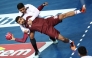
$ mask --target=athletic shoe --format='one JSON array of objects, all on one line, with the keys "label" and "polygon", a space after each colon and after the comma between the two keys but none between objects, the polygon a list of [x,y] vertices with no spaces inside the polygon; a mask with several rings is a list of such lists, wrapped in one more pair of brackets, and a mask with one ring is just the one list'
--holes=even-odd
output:
[{"label": "athletic shoe", "polygon": [[83,14],[84,13],[86,12],[86,6],[84,4],[80,10]]}]

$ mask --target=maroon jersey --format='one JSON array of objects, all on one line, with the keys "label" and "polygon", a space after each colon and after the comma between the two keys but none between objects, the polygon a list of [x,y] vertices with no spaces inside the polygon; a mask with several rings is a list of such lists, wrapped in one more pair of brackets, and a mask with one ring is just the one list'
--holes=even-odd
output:
[{"label": "maroon jersey", "polygon": [[[42,33],[42,29],[44,25],[45,21],[43,18],[36,18],[32,23],[31,27],[29,27],[30,31],[37,31]],[[44,28],[44,30],[45,30],[45,29]]]},{"label": "maroon jersey", "polygon": [[[53,27],[58,24],[60,21],[58,18],[58,15],[55,19],[54,15],[53,17],[50,17],[46,19],[42,18],[38,18],[38,16],[34,21],[33,19],[31,27],[27,27],[31,30],[29,31],[37,31],[45,34],[53,38],[58,38],[59,33],[60,32]],[[28,22],[28,19],[31,17],[27,17],[26,22]]]},{"label": "maroon jersey", "polygon": [[[20,42],[26,42],[27,38],[28,38],[28,34],[26,33],[24,33],[23,38],[16,38],[15,41]],[[41,4],[38,8],[39,12],[40,11],[42,10],[44,6],[42,5]],[[25,24],[26,27],[29,28],[28,24]],[[24,15],[24,14],[23,13],[23,15]]]}]

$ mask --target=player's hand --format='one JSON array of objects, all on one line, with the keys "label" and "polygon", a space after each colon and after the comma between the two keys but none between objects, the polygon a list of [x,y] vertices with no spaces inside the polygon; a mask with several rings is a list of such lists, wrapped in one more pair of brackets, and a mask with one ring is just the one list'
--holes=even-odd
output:
[{"label": "player's hand", "polygon": [[44,6],[48,5],[48,2],[44,2],[43,5]]},{"label": "player's hand", "polygon": [[30,19],[29,18],[28,25],[32,25],[32,20]]},{"label": "player's hand", "polygon": [[12,39],[10,40],[15,40],[13,33],[12,35]]},{"label": "player's hand", "polygon": [[24,33],[28,33],[30,31],[28,30],[24,30]]}]

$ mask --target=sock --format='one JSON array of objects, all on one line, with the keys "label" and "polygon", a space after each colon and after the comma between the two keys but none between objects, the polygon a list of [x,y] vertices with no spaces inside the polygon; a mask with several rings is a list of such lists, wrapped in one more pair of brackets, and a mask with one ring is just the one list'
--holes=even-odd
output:
[{"label": "sock", "polygon": [[75,14],[80,14],[82,12],[79,10],[75,10],[75,12],[74,10]]},{"label": "sock", "polygon": [[49,38],[53,41],[56,41],[56,39],[51,37]]},{"label": "sock", "polygon": [[69,43],[73,42],[73,41],[69,39]]},{"label": "sock", "polygon": [[69,40],[70,45],[73,46],[74,46],[73,41],[71,40]]},{"label": "sock", "polygon": [[30,39],[30,43],[31,42],[33,47],[35,51],[35,55],[39,54],[37,53],[39,52],[37,47],[35,37],[34,39]]}]

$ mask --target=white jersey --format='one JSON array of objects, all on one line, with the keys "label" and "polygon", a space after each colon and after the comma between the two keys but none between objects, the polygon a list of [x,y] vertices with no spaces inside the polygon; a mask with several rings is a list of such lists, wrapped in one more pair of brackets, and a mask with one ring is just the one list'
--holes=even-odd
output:
[{"label": "white jersey", "polygon": [[92,56],[83,56],[80,58],[92,58]]},{"label": "white jersey", "polygon": [[30,34],[30,30],[29,29],[24,27],[21,25],[20,26],[20,27],[23,33],[25,30],[29,32],[26,34]]},{"label": "white jersey", "polygon": [[[40,11],[34,6],[30,4],[27,4],[26,3],[25,8],[29,7],[28,8],[26,11],[25,15],[23,17],[26,21],[26,17],[31,16],[32,16],[32,17],[28,19],[33,21],[37,16],[38,16]],[[24,30],[28,30],[30,29],[23,27],[21,24],[20,26],[21,29],[24,33]],[[22,16],[23,12],[22,14],[19,10],[19,16]]]},{"label": "white jersey", "polygon": [[[26,3],[25,8],[29,7],[28,8],[26,11],[25,15],[22,17],[25,19],[27,18],[25,17],[32,16],[30,19],[33,21],[39,14],[40,11],[34,6],[30,4],[27,4]],[[19,10],[19,15],[20,17],[23,13],[22,14]]]}]

